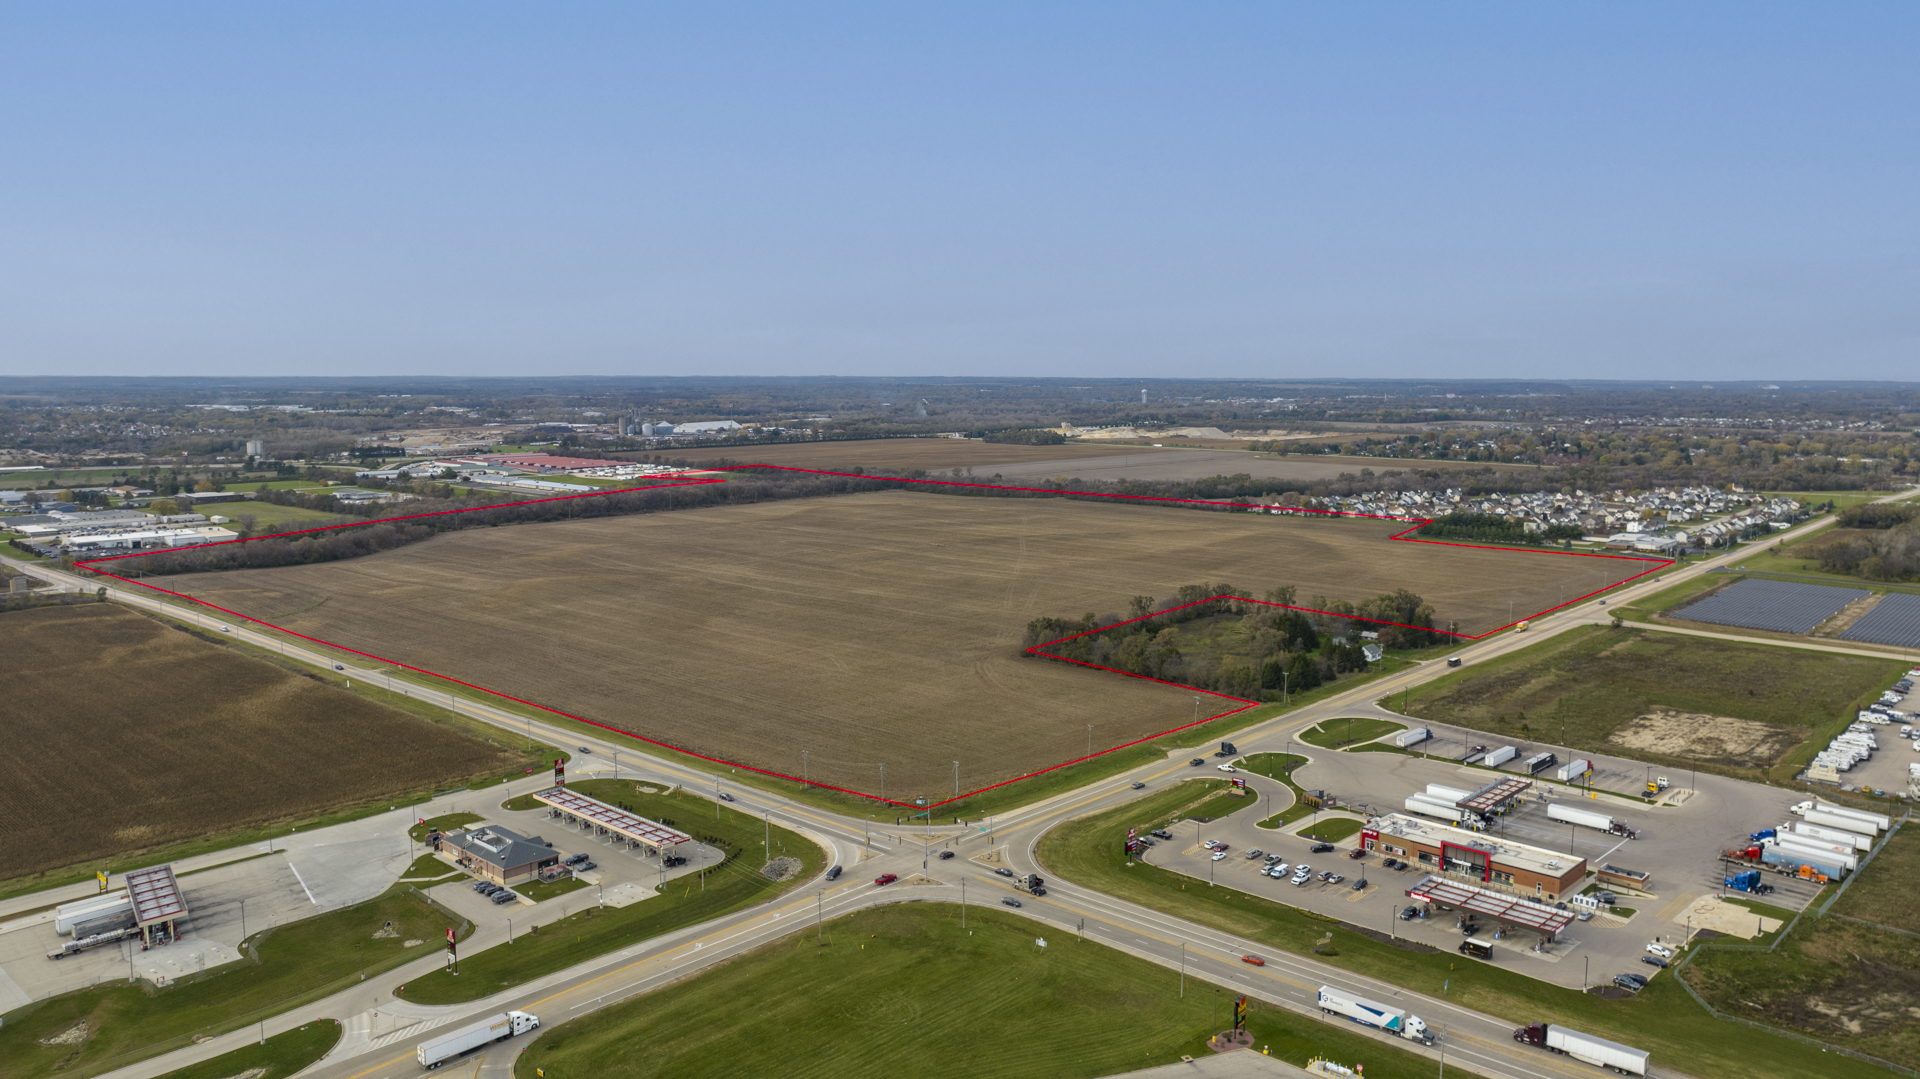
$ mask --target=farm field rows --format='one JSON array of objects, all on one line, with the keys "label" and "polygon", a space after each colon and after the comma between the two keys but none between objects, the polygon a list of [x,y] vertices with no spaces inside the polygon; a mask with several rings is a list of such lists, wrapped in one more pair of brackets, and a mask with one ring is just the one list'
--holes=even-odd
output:
[{"label": "farm field rows", "polygon": [[940,470],[969,467],[989,476],[1003,465],[1040,460],[1109,458],[1116,456],[1164,453],[1140,446],[1084,444],[1047,445],[1037,446],[986,442],[975,439],[903,438],[777,444],[764,446],[736,446],[690,449],[684,454],[689,460],[707,462],[723,459],[810,469],[838,470],[856,467],[900,471],[913,469]]},{"label": "farm field rows", "polygon": [[1271,455],[1251,453],[1243,449],[1151,449],[1125,457],[1107,457],[1083,460],[1056,454],[1048,459],[1010,465],[997,469],[1006,480],[1033,480],[1064,476],[1096,480],[1179,481],[1245,473],[1256,479],[1308,482],[1334,479],[1344,474],[1358,475],[1363,469],[1379,473],[1389,471],[1492,471],[1496,466],[1475,462],[1426,461],[1328,455]]},{"label": "farm field rows", "polygon": [[1472,633],[1505,623],[1510,594],[1524,613],[1647,569],[1646,561],[1579,558],[1388,541],[1404,523],[1349,519],[1297,519],[1082,501],[932,496],[903,491],[451,533],[399,550],[342,562],[193,576],[193,595],[288,628],[508,693],[699,753],[874,794],[896,800],[952,796],[1159,732],[1234,706],[1181,689],[1022,656],[1019,643],[1029,619],[1066,610],[1123,611],[1132,595],[1164,596],[1195,580],[1227,581],[1255,592],[1292,583],[1302,595],[1358,600],[1407,586]]},{"label": "farm field rows", "polygon": [[9,749],[0,765],[0,805],[10,823],[0,834],[0,861],[7,879],[421,789],[514,766],[519,755],[173,629],[152,618],[107,603],[0,613],[0,650],[20,674],[0,703],[0,722],[9,734]]}]

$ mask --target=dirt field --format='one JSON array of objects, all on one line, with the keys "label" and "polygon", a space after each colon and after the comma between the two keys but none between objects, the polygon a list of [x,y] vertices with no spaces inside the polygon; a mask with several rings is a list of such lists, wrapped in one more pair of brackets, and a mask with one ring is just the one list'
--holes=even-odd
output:
[{"label": "dirt field", "polygon": [[1480,470],[1488,466],[1479,463],[1432,461],[1399,461],[1367,457],[1287,455],[1278,457],[1245,451],[1161,449],[1125,457],[1111,457],[1088,460],[1066,459],[1056,454],[1049,458],[995,468],[1006,479],[1041,479],[1056,476],[1069,476],[1092,480],[1186,480],[1245,473],[1255,478],[1300,481],[1330,480],[1367,469],[1374,471]]},{"label": "dirt field", "polygon": [[1658,708],[1613,731],[1606,740],[1618,745],[1668,757],[1719,760],[1745,767],[1765,768],[1808,734],[1809,727],[1772,724],[1731,717],[1666,708]]},{"label": "dirt field", "polygon": [[1014,463],[1042,460],[1082,460],[1168,452],[1135,446],[1073,444],[1041,446],[990,443],[977,440],[922,438],[800,443],[753,447],[734,447],[694,450],[671,454],[696,461],[710,461],[724,457],[733,461],[836,470],[854,467],[939,471],[970,467],[986,477]]},{"label": "dirt field", "polygon": [[90,605],[0,613],[0,653],[8,656],[9,691],[0,697],[0,728],[8,733],[8,750],[0,760],[0,875],[9,878],[288,818],[472,776],[517,761],[492,746],[202,640],[115,605]]},{"label": "dirt field", "polygon": [[888,797],[951,796],[957,759],[963,792],[1193,720],[1192,692],[1020,656],[1018,644],[1030,618],[1068,611],[1120,612],[1134,594],[1169,595],[1184,583],[1222,580],[1259,593],[1280,584],[1355,601],[1406,585],[1473,630],[1505,622],[1509,585],[1526,611],[1557,594],[1563,575],[1588,588],[1595,573],[1636,573],[1645,563],[1469,550],[1390,541],[1386,522],[1283,518],[1054,500],[989,499],[895,492],[457,533],[362,560],[195,577],[194,595],[295,629],[501,690],[699,752],[796,774],[825,782],[878,794],[883,763]]}]

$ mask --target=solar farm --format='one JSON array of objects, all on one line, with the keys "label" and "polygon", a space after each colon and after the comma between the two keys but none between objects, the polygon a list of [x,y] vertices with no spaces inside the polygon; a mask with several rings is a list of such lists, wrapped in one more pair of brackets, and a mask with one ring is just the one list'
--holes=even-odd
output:
[{"label": "solar farm", "polygon": [[1747,578],[1674,613],[1678,617],[1692,621],[1795,634],[1807,633],[1851,603],[1872,596],[1868,590]]},{"label": "solar farm", "polygon": [[1839,636],[1844,639],[1911,647],[1920,647],[1920,595],[1901,593],[1889,593],[1876,605]]}]

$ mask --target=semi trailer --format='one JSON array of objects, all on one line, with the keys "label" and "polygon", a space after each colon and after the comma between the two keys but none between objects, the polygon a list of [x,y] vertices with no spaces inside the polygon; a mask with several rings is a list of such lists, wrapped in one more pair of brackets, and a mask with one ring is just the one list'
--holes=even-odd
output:
[{"label": "semi trailer", "polygon": [[1817,801],[1806,801],[1794,805],[1790,811],[1805,819],[1810,811],[1851,818],[1872,826],[1872,834],[1887,830],[1891,825],[1891,820],[1888,816]]},{"label": "semi trailer", "polygon": [[1872,846],[1872,839],[1859,833],[1838,828],[1832,828],[1797,820],[1791,827],[1792,834],[1803,835],[1839,845],[1850,846],[1857,851],[1869,851]]},{"label": "semi trailer", "polygon": [[1471,791],[1429,783],[1425,789],[1425,794],[1433,799],[1451,803],[1456,803],[1470,797]]},{"label": "semi trailer", "polygon": [[1318,989],[1318,1003],[1324,1013],[1341,1015],[1355,1022],[1374,1027],[1401,1037],[1431,1045],[1436,1040],[1434,1034],[1419,1017],[1348,992],[1323,985]]},{"label": "semi trailer", "polygon": [[1637,832],[1608,815],[1564,805],[1553,803],[1548,806],[1549,819],[1592,828],[1631,839],[1637,838]]},{"label": "semi trailer", "polygon": [[416,1052],[418,1061],[424,1068],[434,1069],[451,1060],[478,1047],[507,1039],[541,1026],[538,1017],[520,1010],[496,1014],[461,1029],[418,1045]]},{"label": "semi trailer", "polygon": [[1416,794],[1406,798],[1404,805],[1407,812],[1458,824],[1468,819],[1469,814],[1452,805]]},{"label": "semi trailer", "polygon": [[1481,763],[1488,767],[1496,768],[1513,759],[1517,754],[1517,748],[1513,746],[1505,746],[1488,752]]},{"label": "semi trailer", "polygon": [[1399,732],[1393,736],[1390,743],[1397,747],[1405,748],[1430,739],[1432,735],[1430,729],[1423,727],[1416,727]]},{"label": "semi trailer", "polygon": [[1555,773],[1555,779],[1561,782],[1568,782],[1585,775],[1588,771],[1592,770],[1592,762],[1585,758],[1575,758],[1560,767]]},{"label": "semi trailer", "polygon": [[1852,816],[1830,813],[1816,809],[1801,814],[1801,819],[1807,823],[1821,827],[1841,830],[1870,837],[1877,835],[1877,830],[1871,823]]},{"label": "semi trailer", "polygon": [[1631,1075],[1646,1076],[1649,1054],[1645,1051],[1553,1024],[1533,1023],[1515,1030],[1512,1035],[1515,1041],[1569,1056],[1581,1062]]}]

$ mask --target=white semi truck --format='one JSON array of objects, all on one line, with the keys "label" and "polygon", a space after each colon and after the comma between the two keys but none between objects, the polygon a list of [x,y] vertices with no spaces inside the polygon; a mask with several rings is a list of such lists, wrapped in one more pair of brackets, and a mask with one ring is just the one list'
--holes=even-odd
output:
[{"label": "white semi truck", "polygon": [[1424,795],[1414,794],[1405,799],[1404,808],[1409,813],[1435,818],[1451,823],[1461,823],[1467,821],[1470,814],[1448,803]]},{"label": "white semi truck", "polygon": [[1871,826],[1872,831],[1867,834],[1875,834],[1890,829],[1891,820],[1888,816],[1817,801],[1806,801],[1794,805],[1790,811],[1806,819],[1809,812],[1818,812],[1824,814],[1849,817]]},{"label": "white semi truck", "polygon": [[421,1044],[416,1051],[418,1061],[424,1068],[435,1069],[450,1060],[481,1046],[504,1040],[537,1028],[541,1025],[538,1017],[520,1010],[496,1014],[459,1030]]},{"label": "white semi truck", "polygon": [[1515,1041],[1540,1047],[1569,1056],[1584,1063],[1630,1075],[1646,1076],[1649,1056],[1647,1052],[1553,1024],[1533,1023],[1515,1030],[1512,1035]]},{"label": "white semi truck", "polygon": [[1594,828],[1612,834],[1625,836],[1630,839],[1637,838],[1636,831],[1606,814],[1576,808],[1551,802],[1548,807],[1548,817],[1553,820]]},{"label": "white semi truck", "polygon": [[1419,1017],[1324,984],[1318,991],[1318,1003],[1323,1012],[1340,1015],[1359,1023],[1378,1028],[1400,1037],[1432,1045],[1437,1037]]}]

